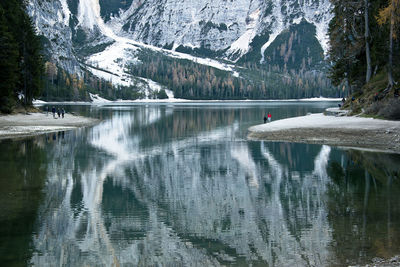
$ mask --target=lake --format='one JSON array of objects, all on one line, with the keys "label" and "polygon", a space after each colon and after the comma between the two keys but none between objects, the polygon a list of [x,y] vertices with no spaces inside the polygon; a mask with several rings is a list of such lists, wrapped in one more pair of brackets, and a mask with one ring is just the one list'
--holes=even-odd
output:
[{"label": "lake", "polygon": [[370,263],[374,257],[389,258],[400,254],[400,155],[344,149],[327,146],[246,140],[248,127],[262,123],[264,114],[271,112],[273,120],[319,112],[337,104],[332,102],[216,102],[212,103],[150,104],[111,106],[66,106],[66,111],[102,119],[101,123],[93,127],[17,140],[0,141],[0,262],[6,266],[246,266],[342,266]]}]

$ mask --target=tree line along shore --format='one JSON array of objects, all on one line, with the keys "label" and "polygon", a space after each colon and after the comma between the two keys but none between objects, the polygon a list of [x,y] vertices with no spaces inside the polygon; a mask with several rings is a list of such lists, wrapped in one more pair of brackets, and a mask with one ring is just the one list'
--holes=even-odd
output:
[{"label": "tree line along shore", "polygon": [[[292,82],[288,81],[284,87],[273,84],[281,78],[271,78],[270,71],[271,66],[248,62],[240,62],[242,79],[222,73],[208,67],[200,68],[187,61],[174,61],[162,55],[149,55],[150,59],[142,58],[146,65],[130,66],[130,74],[151,78],[171,88],[177,96],[192,99],[246,99],[293,98],[309,97],[329,87],[330,82],[343,92],[350,92],[342,108],[351,109],[351,114],[358,114],[396,120],[400,118],[399,90],[400,86],[400,40],[400,0],[351,1],[339,0],[331,0],[333,17],[329,24],[329,51],[326,59],[330,67],[327,71],[329,82],[322,77],[316,77],[314,83],[304,83],[311,78],[298,74]],[[141,93],[133,87],[118,87],[85,71],[79,75],[69,73],[61,69],[55,63],[49,62],[45,53],[43,36],[38,36],[30,18],[26,13],[26,2],[22,0],[10,0],[0,2],[0,70],[0,113],[10,113],[20,106],[26,108],[31,106],[33,99],[40,96],[46,100],[90,100],[88,92],[99,93],[112,99],[135,99],[141,97]],[[256,73],[266,83],[252,84]],[[290,73],[286,68],[282,67],[275,72]]]},{"label": "tree line along shore", "polygon": [[363,113],[368,116],[396,120],[400,120],[400,102],[399,98],[400,80],[400,45],[398,36],[400,32],[400,0],[371,0],[357,1],[331,0],[333,7],[333,18],[329,25],[329,31],[330,47],[328,55],[331,62],[330,76],[333,84],[349,90],[349,96],[343,108],[352,110],[350,115]]}]

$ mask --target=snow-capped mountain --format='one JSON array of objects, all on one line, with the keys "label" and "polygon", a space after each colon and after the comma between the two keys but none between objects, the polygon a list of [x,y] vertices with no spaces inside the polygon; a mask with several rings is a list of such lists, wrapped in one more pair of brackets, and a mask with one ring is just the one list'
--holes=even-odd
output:
[{"label": "snow-capped mountain", "polygon": [[[214,60],[224,59],[234,63],[251,54],[251,60],[263,63],[276,59],[275,55],[277,50],[286,65],[291,57],[291,62],[315,62],[319,59],[296,58],[292,50],[293,39],[301,46],[301,40],[313,39],[325,53],[328,47],[327,27],[331,17],[329,0],[213,0],[200,0],[196,1],[180,0],[125,0],[56,0],[52,1],[30,0],[28,11],[37,27],[39,33],[47,39],[49,55],[63,67],[72,72],[76,72],[82,62],[92,66],[107,70],[107,74],[97,71],[96,75],[119,77],[114,82],[125,84],[130,82],[123,71],[128,63],[135,63],[138,51],[144,48],[163,52],[173,57],[185,58],[226,70],[232,71],[232,67]],[[288,31],[292,31],[291,40],[284,40],[284,47],[279,44],[273,49],[268,50],[280,35],[284,34]],[[302,23],[310,26],[312,30],[300,31],[293,27]],[[200,59],[186,54],[189,54],[202,56]],[[302,32],[312,36],[301,36]]]},{"label": "snow-capped mountain", "polygon": [[264,34],[268,35],[260,52],[260,58],[265,50],[283,30],[288,29],[290,25],[297,24],[303,19],[316,26],[316,37],[326,52],[327,46],[327,27],[331,17],[329,0],[272,0],[268,1],[262,0],[219,0],[215,1],[205,0],[192,1],[182,0],[152,0],[141,3],[134,3],[130,9],[123,13],[118,20],[123,25],[121,33],[127,33],[129,37],[135,40],[156,46],[169,46],[174,49],[180,46],[209,49],[213,51],[224,51],[224,55],[230,59],[238,59],[249,51],[253,40],[255,36]]}]

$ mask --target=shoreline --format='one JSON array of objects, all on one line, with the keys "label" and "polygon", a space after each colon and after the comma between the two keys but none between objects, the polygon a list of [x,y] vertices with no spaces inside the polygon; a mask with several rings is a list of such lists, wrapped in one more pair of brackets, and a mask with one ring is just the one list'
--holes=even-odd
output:
[{"label": "shoreline", "polygon": [[245,103],[250,102],[260,102],[258,103],[267,102],[302,102],[306,103],[321,102],[340,102],[342,98],[318,98],[290,99],[286,99],[254,100],[216,100],[194,100],[174,98],[164,99],[148,99],[126,100],[117,100],[113,101],[98,97],[98,99],[96,99],[92,102],[84,102],[80,101],[76,102],[69,101],[63,102],[47,102],[40,100],[35,100],[33,103],[34,106],[53,105],[124,105],[147,104],[174,104],[197,103],[228,103],[241,102]]},{"label": "shoreline", "polygon": [[400,155],[400,121],[393,121],[358,117],[336,116],[328,116],[321,113],[298,117],[285,119],[271,122],[250,127],[248,137],[251,140],[262,140],[278,142],[288,142],[326,145],[372,151],[396,153]]},{"label": "shoreline", "polygon": [[0,140],[9,139],[29,137],[48,133],[72,130],[83,127],[93,126],[101,121],[99,119],[78,116],[67,113],[64,118],[58,118],[54,119],[51,111],[49,114],[38,112],[39,113],[34,113],[6,115],[0,115]]}]

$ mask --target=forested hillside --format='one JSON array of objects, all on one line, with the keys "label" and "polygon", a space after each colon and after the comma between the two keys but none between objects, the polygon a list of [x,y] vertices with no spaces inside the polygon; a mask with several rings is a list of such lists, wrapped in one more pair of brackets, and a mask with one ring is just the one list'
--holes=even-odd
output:
[{"label": "forested hillside", "polygon": [[400,75],[400,44],[399,40],[400,26],[400,0],[374,0],[354,1],[332,0],[334,15],[329,27],[330,45],[329,57],[332,63],[330,75],[334,84],[342,87],[349,86],[351,95],[345,106],[352,108],[354,113],[364,112],[368,114],[394,119],[400,119],[400,103],[399,99]]},{"label": "forested hillside", "polygon": [[242,67],[237,68],[237,72],[235,75],[231,72],[223,71],[209,66],[201,65],[189,60],[176,59],[168,57],[160,53],[148,50],[147,53],[142,53],[139,58],[141,64],[132,64],[129,71],[135,76],[147,78],[155,81],[174,91],[175,97],[179,98],[194,99],[285,99],[317,97],[322,95],[328,97],[341,97],[342,93],[332,86],[324,72],[303,70],[303,71],[287,70],[278,66],[267,66],[256,63],[243,63]]},{"label": "forested hillside", "polygon": [[21,104],[26,106],[31,104],[33,98],[39,94],[42,87],[41,79],[44,68],[41,52],[41,45],[39,37],[37,36],[31,20],[25,11],[25,5],[23,0],[8,0],[0,2],[0,112],[10,113],[16,104]]},{"label": "forested hillside", "polygon": [[[319,97],[341,97],[346,94],[348,85],[343,86],[339,76],[335,81],[340,87],[333,86],[326,74],[328,66],[324,53],[326,49],[326,21],[330,20],[330,6],[328,1],[312,1],[288,10],[281,10],[276,2],[267,5],[262,1],[252,4],[242,3],[244,8],[232,9],[242,15],[245,6],[252,13],[246,18],[238,18],[230,14],[229,21],[222,14],[219,22],[212,22],[215,10],[203,7],[204,1],[196,5],[199,18],[208,18],[194,23],[192,31],[185,33],[186,38],[193,39],[197,33],[205,38],[198,47],[185,43],[175,48],[180,51],[197,54],[198,58],[177,55],[171,56],[169,51],[149,47],[144,44],[132,45],[129,38],[119,36],[119,27],[123,25],[139,12],[150,14],[153,9],[151,5],[133,1],[101,0],[96,1],[82,0],[53,1],[35,0],[12,0],[0,2],[1,58],[1,111],[10,113],[16,104],[30,105],[34,98],[49,101],[90,101],[89,91],[111,100],[166,96],[158,92],[158,88],[171,89],[177,98],[196,99],[281,99]],[[237,53],[238,61],[228,61],[226,55],[216,53],[227,50],[231,43],[230,53]],[[174,16],[175,9],[183,7],[166,6],[157,2],[157,12],[164,9]],[[223,44],[223,50],[213,50],[204,43]],[[160,26],[161,32],[171,30],[165,20]],[[174,41],[180,33],[171,33],[169,41]],[[35,28],[26,12],[35,20]],[[250,37],[242,44],[241,37]],[[314,11],[317,7],[322,9],[320,13]],[[147,26],[135,23],[136,27]],[[156,81],[157,85],[146,79]],[[291,0],[284,5],[290,6]],[[194,19],[189,15],[188,20]],[[191,3],[183,1],[185,5]]]}]

